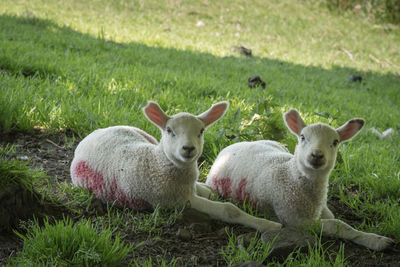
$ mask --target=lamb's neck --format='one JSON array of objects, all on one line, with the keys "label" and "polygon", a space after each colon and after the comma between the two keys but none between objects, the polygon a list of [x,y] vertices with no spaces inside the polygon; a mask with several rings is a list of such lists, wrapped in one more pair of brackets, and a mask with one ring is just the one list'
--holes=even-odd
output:
[{"label": "lamb's neck", "polygon": [[289,162],[291,177],[301,184],[301,187],[313,192],[315,193],[315,197],[321,198],[326,197],[326,194],[329,181],[329,175],[332,169],[326,170],[315,170],[303,167],[297,161],[296,157],[293,157]]},{"label": "lamb's neck", "polygon": [[181,174],[185,175],[186,180],[196,180],[198,176],[199,170],[198,172],[197,161],[195,161],[188,163],[182,163],[180,164],[168,158],[168,157],[165,153],[161,143],[156,146],[155,150],[156,158],[158,159],[158,163],[161,169],[165,172],[170,175],[175,175],[180,176]]}]

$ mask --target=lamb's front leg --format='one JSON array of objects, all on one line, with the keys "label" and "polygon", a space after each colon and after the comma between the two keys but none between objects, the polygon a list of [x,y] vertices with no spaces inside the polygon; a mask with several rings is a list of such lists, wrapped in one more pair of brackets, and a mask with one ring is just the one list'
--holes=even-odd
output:
[{"label": "lamb's front leg", "polygon": [[356,230],[349,225],[342,221],[337,219],[321,219],[322,228],[322,232],[327,235],[341,238],[346,239],[358,244],[366,247],[370,249],[378,251],[383,250],[390,246],[393,242],[393,240],[389,238],[372,233],[368,233]]},{"label": "lamb's front leg", "polygon": [[207,185],[204,183],[196,182],[196,191],[197,195],[202,197],[207,198],[209,199],[214,197],[215,195],[215,194],[211,188]]},{"label": "lamb's front leg", "polygon": [[231,203],[227,202],[222,202],[212,201],[202,197],[194,195],[189,200],[192,208],[209,215],[213,218],[226,222],[239,224],[250,227],[262,232],[269,230],[278,230],[283,226],[279,223],[274,222],[264,219],[255,217],[248,214],[241,210],[237,207]]}]

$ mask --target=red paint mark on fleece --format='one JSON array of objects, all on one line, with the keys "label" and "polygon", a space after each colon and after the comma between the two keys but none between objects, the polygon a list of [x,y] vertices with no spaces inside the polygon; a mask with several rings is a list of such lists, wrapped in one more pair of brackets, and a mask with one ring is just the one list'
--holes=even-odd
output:
[{"label": "red paint mark on fleece", "polygon": [[119,187],[115,178],[113,180],[111,184],[110,188],[106,188],[103,175],[89,167],[85,161],[80,161],[76,166],[74,172],[77,178],[81,180],[82,187],[86,188],[95,194],[97,197],[105,199],[116,203],[117,205],[124,206],[137,210],[142,210],[151,208],[151,204],[146,201],[142,200],[135,200],[128,197],[124,191]]},{"label": "red paint mark on fleece", "polygon": [[244,202],[246,199],[248,202],[250,194],[245,191],[247,184],[247,180],[248,179],[244,178],[242,179],[241,179],[237,188],[235,191],[236,195],[236,200],[240,202]]},{"label": "red paint mark on fleece", "polygon": [[89,190],[95,194],[95,195],[100,197],[104,191],[104,180],[102,174],[96,171],[95,171],[87,165],[85,161],[82,161],[78,162],[74,170],[75,176],[81,180],[82,187],[89,189]]},{"label": "red paint mark on fleece", "polygon": [[230,179],[231,178],[222,178],[218,179],[215,177],[213,177],[212,180],[214,187],[219,193],[224,198],[230,198],[232,194],[232,188],[231,190],[232,182]]},{"label": "red paint mark on fleece", "polygon": [[128,207],[137,210],[143,210],[152,208],[151,204],[146,201],[142,200],[136,200],[132,199],[126,195],[126,193],[118,186],[117,182],[118,181],[114,178],[109,191],[107,193],[107,198],[111,200],[116,201],[119,205]]},{"label": "red paint mark on fleece", "polygon": [[253,201],[249,192],[246,192],[247,180],[246,178],[242,178],[240,181],[238,186],[235,191],[236,195],[236,197],[234,200],[242,204],[243,202],[249,203],[254,207],[252,208],[257,208],[257,201]]}]

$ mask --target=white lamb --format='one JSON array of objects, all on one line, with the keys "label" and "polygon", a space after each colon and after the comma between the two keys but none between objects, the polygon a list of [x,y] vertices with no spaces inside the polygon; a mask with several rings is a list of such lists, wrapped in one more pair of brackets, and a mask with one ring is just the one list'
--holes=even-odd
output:
[{"label": "white lamb", "polygon": [[161,129],[162,135],[160,143],[152,136],[137,128],[125,126],[118,126],[101,129],[95,131],[82,140],[76,149],[74,158],[71,165],[71,174],[72,182],[76,185],[88,189],[101,199],[138,210],[148,209],[157,205],[170,207],[176,205],[185,205],[188,201],[193,208],[208,214],[213,218],[232,223],[239,223],[262,231],[270,229],[280,229],[282,224],[254,217],[242,211],[232,204],[212,201],[207,199],[211,192],[207,187],[196,183],[199,173],[197,165],[197,160],[202,153],[204,140],[203,135],[205,128],[219,119],[225,112],[228,106],[228,102],[220,102],[214,105],[207,111],[197,116],[187,113],[180,113],[171,117],[167,116],[162,110],[157,103],[149,101],[143,111],[149,120]]},{"label": "white lamb", "polygon": [[284,115],[284,121],[291,132],[298,136],[298,144],[293,155],[280,143],[273,141],[261,141],[237,143],[227,147],[220,152],[211,169],[207,179],[206,184],[217,191],[225,198],[230,198],[236,202],[249,202],[261,210],[274,213],[283,225],[288,226],[299,227],[316,223],[320,218],[323,234],[347,239],[374,250],[383,250],[392,243],[391,239],[371,233],[367,233],[356,230],[340,220],[336,219],[327,206],[327,193],[330,173],[334,166],[339,143],[348,140],[357,134],[364,124],[364,119],[352,119],[338,129],[333,128],[326,124],[319,123],[306,125],[296,110],[292,109]]}]

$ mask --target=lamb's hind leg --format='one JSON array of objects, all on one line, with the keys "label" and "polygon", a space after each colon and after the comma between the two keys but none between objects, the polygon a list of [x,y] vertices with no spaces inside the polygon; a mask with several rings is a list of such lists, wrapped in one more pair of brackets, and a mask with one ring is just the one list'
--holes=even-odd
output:
[{"label": "lamb's hind leg", "polygon": [[392,244],[393,240],[389,238],[372,233],[368,233],[356,230],[349,225],[342,221],[337,219],[321,219],[322,228],[322,232],[327,235],[341,238],[346,239],[358,244],[377,251],[383,250]]},{"label": "lamb's hind leg", "polygon": [[227,202],[222,202],[212,201],[202,197],[194,195],[190,199],[191,207],[201,212],[205,213],[209,215],[213,218],[230,223],[235,223],[239,224],[253,228],[262,232],[268,230],[279,230],[282,226],[281,224],[252,216],[246,213],[231,203]]}]

